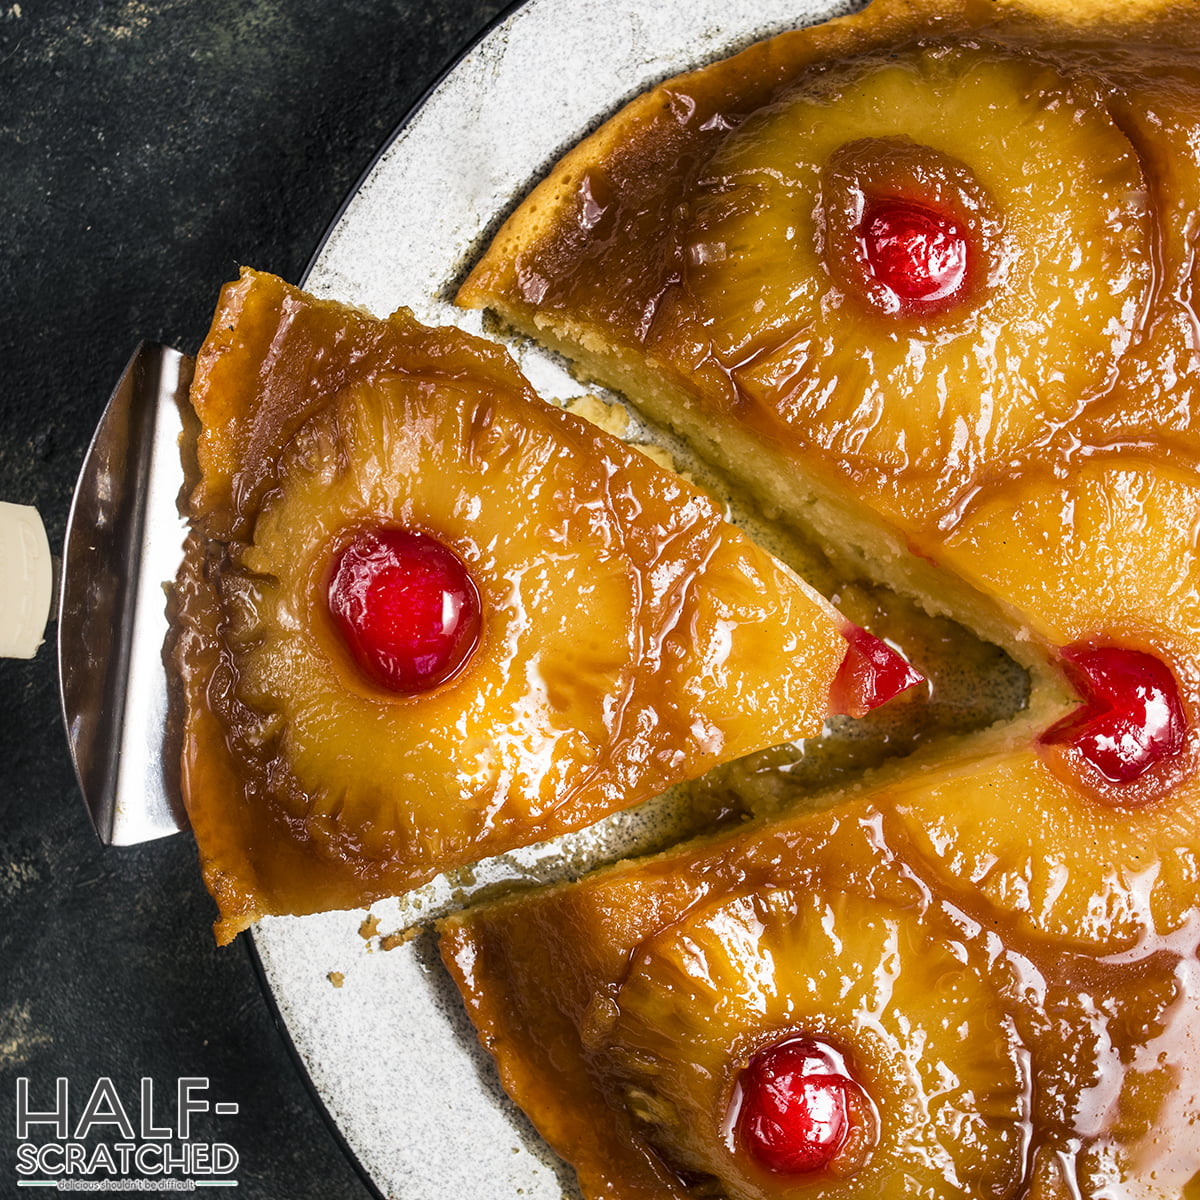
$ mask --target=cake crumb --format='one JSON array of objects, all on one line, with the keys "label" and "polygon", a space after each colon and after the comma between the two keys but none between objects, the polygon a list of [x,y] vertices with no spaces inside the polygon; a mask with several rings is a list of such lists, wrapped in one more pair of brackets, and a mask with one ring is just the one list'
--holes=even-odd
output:
[{"label": "cake crumb", "polygon": [[672,455],[663,447],[649,443],[632,443],[633,447],[659,466],[675,473],[679,473]]},{"label": "cake crumb", "polygon": [[343,987],[345,977],[343,973],[338,971],[332,971],[328,973],[327,978],[333,987],[339,989]]},{"label": "cake crumb", "polygon": [[618,404],[608,404],[593,395],[588,394],[569,401],[566,405],[566,410],[572,414],[586,420],[608,433],[619,438],[625,437],[629,427],[629,413]]},{"label": "cake crumb", "polygon": [[372,914],[362,921],[357,932],[363,940],[369,940],[378,934],[380,921],[379,917]]},{"label": "cake crumb", "polygon": [[404,945],[413,939],[419,931],[419,927],[414,925],[406,929],[385,935],[380,939],[380,948],[385,951],[389,951]]}]

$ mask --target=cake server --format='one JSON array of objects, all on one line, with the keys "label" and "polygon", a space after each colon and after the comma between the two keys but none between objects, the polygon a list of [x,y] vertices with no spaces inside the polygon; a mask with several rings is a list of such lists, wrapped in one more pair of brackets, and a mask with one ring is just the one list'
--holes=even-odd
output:
[{"label": "cake server", "polygon": [[57,638],[62,711],[76,776],[98,836],[105,844],[134,844],[165,836],[187,827],[178,785],[178,722],[172,722],[165,654],[168,590],[181,562],[186,526],[178,504],[185,480],[179,449],[193,362],[179,351],[144,342],[130,359],[99,422],[81,468],[67,524],[62,559]]}]

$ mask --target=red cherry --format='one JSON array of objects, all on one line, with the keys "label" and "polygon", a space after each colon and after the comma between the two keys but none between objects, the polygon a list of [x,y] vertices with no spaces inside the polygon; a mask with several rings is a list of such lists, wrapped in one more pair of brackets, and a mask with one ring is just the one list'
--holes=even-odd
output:
[{"label": "red cherry", "polygon": [[1040,739],[1045,744],[1070,746],[1109,781],[1116,784],[1131,783],[1160,762],[1181,753],[1187,736],[1187,719],[1175,677],[1167,665],[1151,654],[1121,647],[1076,644],[1062,651],[1065,670],[1084,700],[1083,706],[1051,727]]},{"label": "red cherry", "polygon": [[906,200],[886,198],[867,207],[858,231],[861,253],[874,279],[891,294],[889,308],[904,311],[923,311],[931,307],[943,307],[956,298],[967,280],[969,239],[965,226],[952,215]]},{"label": "red cherry", "polygon": [[827,1168],[846,1145],[854,1126],[855,1094],[861,1090],[849,1074],[842,1058],[831,1049],[809,1038],[791,1038],[756,1053],[738,1077],[735,1104],[739,1104],[734,1125],[740,1144],[763,1168],[781,1174],[806,1174]]},{"label": "red cherry", "polygon": [[363,530],[338,553],[328,588],[328,608],[354,659],[367,676],[386,689],[406,695],[422,693],[453,677],[466,663],[478,643],[481,626],[480,596],[464,564],[451,550],[427,534],[400,529]]},{"label": "red cherry", "polygon": [[842,632],[849,646],[832,685],[830,697],[830,713],[859,717],[924,681],[924,677],[904,657],[881,640],[860,627],[849,625]]}]

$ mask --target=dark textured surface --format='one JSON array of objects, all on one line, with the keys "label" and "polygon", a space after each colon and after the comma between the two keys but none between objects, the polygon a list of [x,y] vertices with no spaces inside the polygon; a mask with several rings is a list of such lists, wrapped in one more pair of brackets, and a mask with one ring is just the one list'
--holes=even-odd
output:
[{"label": "dark textured surface", "polygon": [[[194,350],[202,339],[219,286],[244,262],[297,280],[341,202],[386,136],[440,72],[505,4],[472,0],[129,0],[123,3],[26,0],[0,8],[0,499],[38,506],[55,547],[61,542],[74,477],[109,390],[134,344],[147,337]],[[207,1135],[234,1144],[241,1157],[239,1196],[296,1199],[368,1195],[319,1115],[273,1023],[244,945],[217,952],[207,931],[214,912],[199,882],[192,842],[186,837],[123,850],[102,850],[94,839],[66,755],[51,646],[30,662],[0,661],[0,1196],[16,1195],[14,1099],[17,1077],[30,1078],[36,1101],[52,1101],[55,1077],[66,1076],[82,1101],[99,1076],[109,1076],[129,1099],[144,1075],[169,1092],[180,1074],[209,1078],[213,1099],[236,1102],[241,1111],[212,1125]]]}]

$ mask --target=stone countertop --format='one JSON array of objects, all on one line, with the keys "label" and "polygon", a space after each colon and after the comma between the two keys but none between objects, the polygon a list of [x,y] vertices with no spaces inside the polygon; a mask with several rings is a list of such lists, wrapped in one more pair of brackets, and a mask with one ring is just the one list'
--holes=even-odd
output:
[{"label": "stone countertop", "polygon": [[[204,336],[219,287],[243,262],[297,281],[344,198],[390,132],[449,62],[506,6],[501,0],[205,0],[0,0],[0,499],[38,506],[54,547],[60,547],[73,483],[96,420],[133,346],[147,338],[194,351]],[[371,1195],[337,1144],[274,1024],[245,943],[218,952],[208,930],[215,910],[200,883],[193,842],[185,835],[135,848],[103,849],[95,840],[73,777],[60,720],[53,646],[47,642],[32,661],[0,661],[0,1195],[17,1195],[17,1080],[29,1079],[31,1108],[53,1107],[56,1078],[69,1080],[73,1119],[99,1080],[108,1078],[137,1121],[139,1080],[150,1078],[168,1115],[180,1076],[208,1080],[210,1100],[237,1104],[237,1114],[214,1118],[205,1135],[234,1146],[240,1158],[237,1196],[291,1200]]]}]

